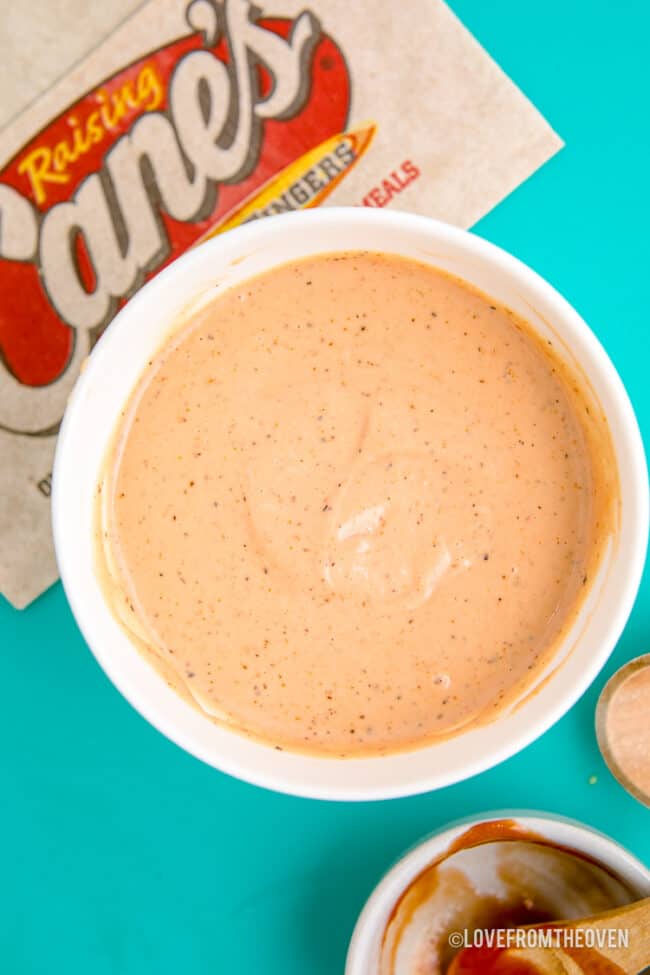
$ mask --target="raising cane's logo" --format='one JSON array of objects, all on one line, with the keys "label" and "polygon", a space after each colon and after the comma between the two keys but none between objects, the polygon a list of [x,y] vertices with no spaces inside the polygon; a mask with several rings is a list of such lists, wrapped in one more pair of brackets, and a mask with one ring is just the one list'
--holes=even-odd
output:
[{"label": "raising cane's logo", "polygon": [[246,0],[194,0],[187,9],[188,35],[130,65],[70,106],[16,155],[0,174],[0,426],[13,432],[35,435],[55,432],[83,358],[122,303],[163,266],[192,245],[219,231],[257,217],[320,203],[369,146],[373,126],[345,132],[350,100],[350,82],[343,54],[308,9],[293,20],[264,17]]}]

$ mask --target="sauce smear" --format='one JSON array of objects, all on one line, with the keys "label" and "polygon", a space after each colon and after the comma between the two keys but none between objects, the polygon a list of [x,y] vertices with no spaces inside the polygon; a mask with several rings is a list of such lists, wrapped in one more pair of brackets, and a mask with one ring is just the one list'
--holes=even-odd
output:
[{"label": "sauce smear", "polygon": [[[518,955],[516,950],[486,948],[467,948],[452,962],[447,975],[555,975],[565,971],[559,959],[548,957],[538,964]],[[585,975],[628,975],[625,970],[593,949],[581,948],[563,948],[562,954],[573,960]]]}]

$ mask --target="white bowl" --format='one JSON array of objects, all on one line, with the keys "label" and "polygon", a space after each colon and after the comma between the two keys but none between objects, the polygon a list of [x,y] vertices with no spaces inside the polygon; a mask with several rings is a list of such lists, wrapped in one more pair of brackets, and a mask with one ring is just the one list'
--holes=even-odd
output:
[{"label": "white bowl", "polygon": [[585,855],[600,865],[630,888],[639,900],[650,895],[650,870],[624,848],[605,835],[575,821],[547,814],[504,811],[458,821],[430,837],[406,854],[382,879],[369,898],[355,926],[346,960],[345,975],[375,975],[378,969],[383,934],[394,907],[402,894],[423,870],[446,852],[457,839],[473,826],[503,819],[511,820],[525,831],[546,839],[555,845]]},{"label": "white bowl", "polygon": [[[257,221],[215,238],[185,254],[144,287],[121,310],[95,348],[71,396],[58,441],[53,476],[53,528],[60,574],[74,615],[93,653],[112,681],[137,710],[164,734],[201,760],[244,780],[295,795],[342,800],[380,799],[423,792],[455,783],[493,766],[525,747],[560,719],[586,689],[610,655],[630,613],[642,573],[648,534],[648,487],[644,453],[635,417],[623,386],[604,349],[580,317],[552,287],[519,261],[478,237],[426,218],[397,212],[326,208]],[[213,723],[178,697],[139,653],[109,609],[95,573],[93,530],[95,491],[106,449],[119,413],[144,368],[188,305],[288,260],[341,249],[363,249],[398,254],[432,264],[464,278],[528,319],[543,337],[552,335],[557,352],[581,368],[609,421],[620,475],[622,495],[621,528],[591,589],[582,612],[540,680],[540,689],[488,725],[413,752],[373,758],[336,759],[280,752]]]}]

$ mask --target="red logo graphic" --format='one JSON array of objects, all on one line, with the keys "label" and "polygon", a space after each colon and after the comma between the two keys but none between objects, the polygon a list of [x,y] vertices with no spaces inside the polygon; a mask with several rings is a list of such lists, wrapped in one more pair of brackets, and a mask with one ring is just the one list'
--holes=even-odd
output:
[{"label": "red logo graphic", "polygon": [[[0,286],[3,298],[0,314],[0,382],[14,384],[15,404],[0,419],[0,424],[17,432],[35,433],[53,429],[63,412],[57,396],[37,397],[38,388],[60,384],[69,388],[84,355],[119,308],[146,280],[225,220],[293,161],[345,130],[350,102],[350,82],[343,54],[308,10],[294,20],[265,17],[259,20],[247,0],[225,0],[220,4],[196,0],[186,10],[191,33],[120,71],[67,109],[18,152],[0,174]],[[337,157],[333,157],[330,179],[337,177]]]}]

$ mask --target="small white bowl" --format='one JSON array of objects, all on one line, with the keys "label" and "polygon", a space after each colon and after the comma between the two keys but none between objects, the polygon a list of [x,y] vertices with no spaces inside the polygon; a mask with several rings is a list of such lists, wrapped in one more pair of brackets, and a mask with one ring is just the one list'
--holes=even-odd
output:
[{"label": "small white bowl", "polygon": [[[636,420],[622,383],[598,340],[571,306],[545,281],[516,259],[477,236],[420,216],[358,208],[325,208],[257,221],[215,238],[185,254],[144,287],[120,311],[95,348],[71,396],[58,441],[53,476],[53,529],[60,574],[74,615],[92,651],[114,684],[141,714],[168,737],[201,760],[249,782],[297,795],[340,800],[373,800],[425,792],[463,780],[501,762],[533,741],[564,715],[594,679],[616,644],[631,610],[642,573],[648,536],[648,486],[644,453]],[[549,667],[539,677],[539,690],[487,725],[413,752],[372,758],[337,759],[280,752],[213,723],[178,697],[139,653],[109,609],[96,575],[93,533],[95,492],[108,444],[120,411],[139,377],[186,307],[256,274],[295,258],[345,249],[381,251],[421,260],[460,276],[525,317],[543,337],[553,336],[556,351],[582,370],[610,425],[621,482],[622,514],[620,529],[580,614]]]},{"label": "small white bowl", "polygon": [[650,896],[650,870],[624,848],[605,835],[577,822],[562,817],[532,812],[501,811],[458,821],[431,836],[410,851],[389,870],[372,893],[360,915],[353,933],[346,960],[345,975],[377,975],[383,935],[394,908],[400,897],[422,871],[444,854],[459,837],[472,827],[498,820],[511,820],[524,831],[545,839],[557,846],[589,857],[632,890],[638,899]]}]

